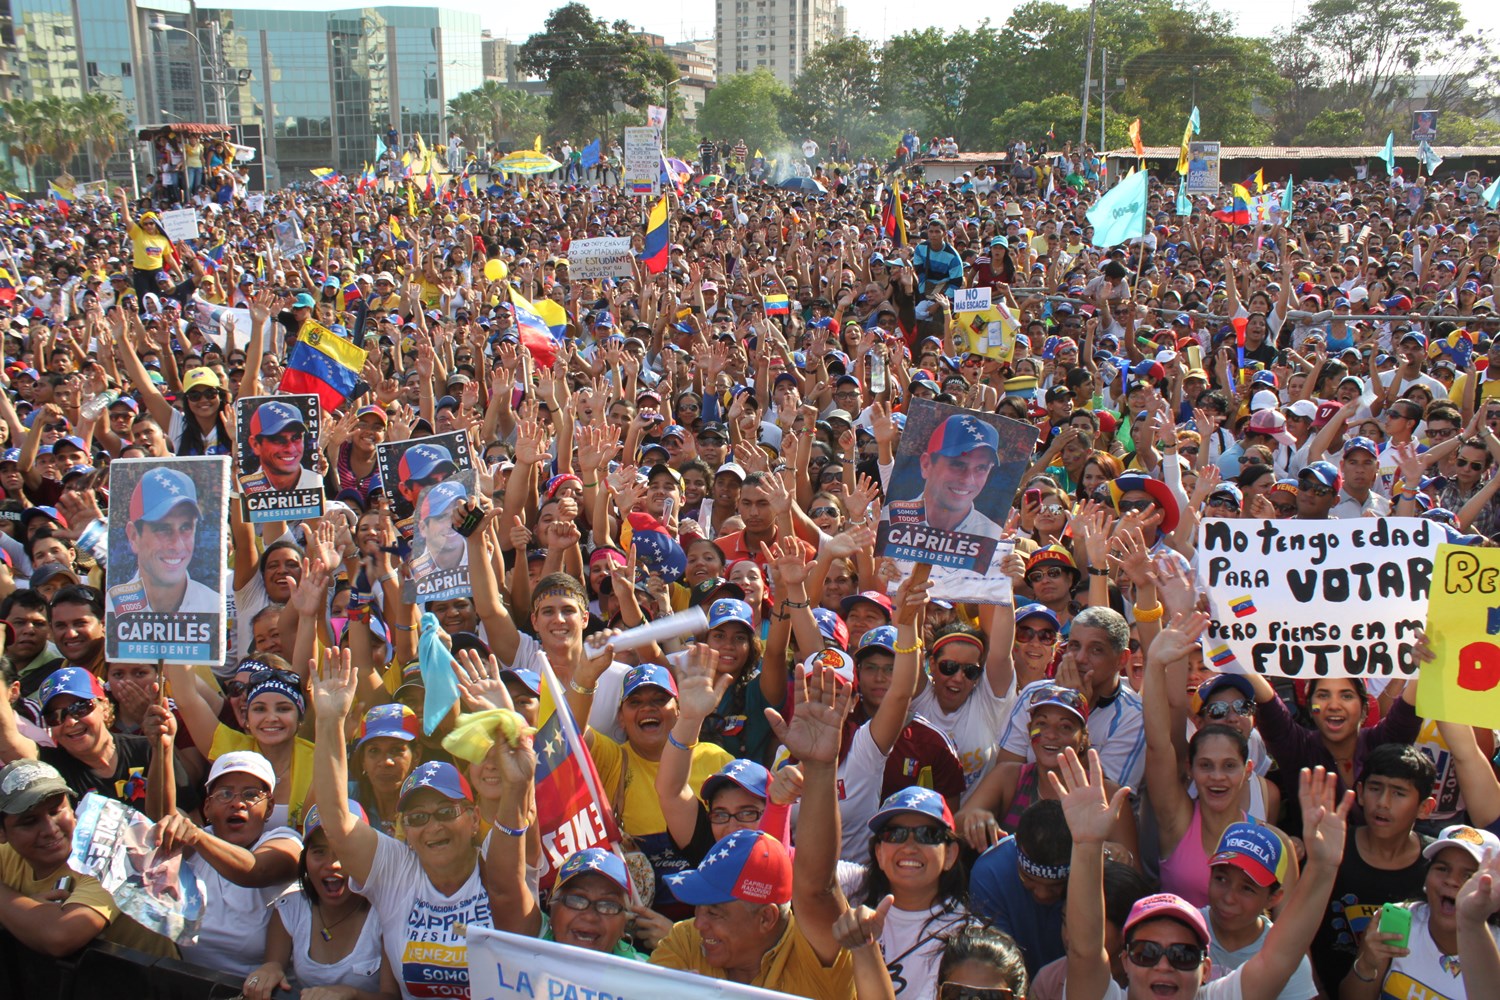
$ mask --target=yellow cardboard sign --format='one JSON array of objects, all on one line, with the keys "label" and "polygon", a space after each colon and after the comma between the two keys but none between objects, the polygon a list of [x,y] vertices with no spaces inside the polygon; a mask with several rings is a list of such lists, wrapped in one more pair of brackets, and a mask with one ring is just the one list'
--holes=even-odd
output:
[{"label": "yellow cardboard sign", "polygon": [[992,302],[990,308],[977,313],[965,313],[958,317],[958,324],[965,337],[966,351],[999,361],[1009,361],[1012,355],[1019,324],[1004,302]]},{"label": "yellow cardboard sign", "polygon": [[1493,727],[1500,716],[1500,550],[1445,544],[1439,546],[1432,576],[1426,634],[1437,660],[1422,666],[1415,709],[1423,718],[1474,726]]}]

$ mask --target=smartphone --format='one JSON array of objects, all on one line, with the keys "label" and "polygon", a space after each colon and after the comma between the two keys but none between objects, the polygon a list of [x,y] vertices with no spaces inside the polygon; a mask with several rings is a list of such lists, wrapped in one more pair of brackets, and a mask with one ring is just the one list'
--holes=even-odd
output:
[{"label": "smartphone", "polygon": [[1025,505],[1035,505],[1040,504],[1042,494],[1039,488],[1026,489],[1023,498]]},{"label": "smartphone", "polygon": [[1387,903],[1381,906],[1377,928],[1380,934],[1389,934],[1393,933],[1401,935],[1400,940],[1388,942],[1390,946],[1404,949],[1409,947],[1412,917],[1410,909],[1391,903]]}]

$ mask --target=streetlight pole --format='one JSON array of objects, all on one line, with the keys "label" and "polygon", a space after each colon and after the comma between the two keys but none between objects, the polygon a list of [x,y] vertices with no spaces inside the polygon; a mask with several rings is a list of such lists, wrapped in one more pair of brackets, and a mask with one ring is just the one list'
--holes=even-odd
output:
[{"label": "streetlight pole", "polygon": [[206,84],[214,88],[216,107],[219,123],[227,126],[231,125],[227,101],[227,88],[233,82],[244,83],[250,78],[251,70],[244,69],[232,74],[222,54],[218,23],[214,22],[212,26],[212,36],[215,41],[213,52],[206,47],[196,32],[167,23],[164,14],[154,14],[149,27],[156,34],[174,30],[189,37],[196,47],[199,57],[200,85]]},{"label": "streetlight pole", "polygon": [[1190,106],[1196,107],[1196,89],[1198,77],[1203,66],[1195,64],[1191,68],[1191,97]]},{"label": "streetlight pole", "polygon": [[1095,31],[1097,11],[1097,0],[1092,0],[1090,7],[1090,14],[1085,66],[1085,75],[1081,105],[1080,137],[1079,141],[1080,147],[1086,142],[1086,138],[1092,80],[1092,62],[1095,40]]}]

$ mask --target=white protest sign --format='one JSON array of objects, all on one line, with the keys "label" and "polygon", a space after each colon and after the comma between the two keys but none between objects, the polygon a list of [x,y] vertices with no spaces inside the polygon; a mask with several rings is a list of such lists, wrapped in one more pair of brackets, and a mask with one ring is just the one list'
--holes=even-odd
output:
[{"label": "white protest sign", "polygon": [[955,313],[983,312],[989,309],[991,304],[991,288],[987,286],[955,289],[953,303]]},{"label": "white protest sign", "polygon": [[467,932],[469,995],[494,1000],[619,1000],[650,997],[656,1000],[784,1000],[786,994],[685,972],[581,948],[484,928],[470,923]]},{"label": "white protest sign", "polygon": [[252,162],[256,155],[256,149],[253,147],[230,143],[231,147],[233,151],[236,162],[243,163]]},{"label": "white protest sign", "polygon": [[187,208],[163,212],[159,215],[163,234],[175,242],[194,239],[200,236],[196,209]]},{"label": "white protest sign", "polygon": [[607,237],[575,240],[569,244],[567,255],[570,276],[573,280],[629,277],[633,276],[631,241],[629,237]]},{"label": "white protest sign", "polygon": [[1189,142],[1189,165],[1185,189],[1187,194],[1217,194],[1220,187],[1220,142]]},{"label": "white protest sign", "polygon": [[[193,310],[192,316],[205,335],[222,350],[237,348],[242,350],[248,347],[253,325],[252,316],[248,309],[226,307],[195,298],[190,303]],[[232,333],[233,344],[226,344],[227,333]]]},{"label": "white protest sign", "polygon": [[266,195],[262,194],[252,194],[247,196],[246,201],[246,207],[251,211],[258,214],[263,214],[265,210]]},{"label": "white protest sign", "polygon": [[1251,673],[1302,678],[1333,677],[1412,677],[1419,671],[1413,653],[1417,633],[1427,619],[1430,581],[1438,545],[1447,536],[1432,522],[1415,518],[1356,518],[1337,520],[1204,520],[1199,529],[1198,583],[1208,594],[1212,620],[1202,642],[1211,668],[1221,672]]},{"label": "white protest sign", "polygon": [[659,183],[662,170],[662,157],[659,132],[655,127],[628,127],[624,129],[623,170],[623,183],[630,193],[636,195],[654,195],[659,193]]}]

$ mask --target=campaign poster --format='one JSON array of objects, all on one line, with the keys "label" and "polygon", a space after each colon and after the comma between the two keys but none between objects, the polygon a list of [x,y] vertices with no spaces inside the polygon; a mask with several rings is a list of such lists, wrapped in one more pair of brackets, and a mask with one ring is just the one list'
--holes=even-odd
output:
[{"label": "campaign poster", "polygon": [[1216,195],[1221,187],[1220,172],[1220,142],[1190,141],[1189,147],[1188,173],[1186,179],[1185,190],[1188,195],[1201,194]]},{"label": "campaign poster", "polygon": [[916,562],[931,565],[932,596],[946,600],[1008,605],[1012,599],[1012,584],[1000,565],[1015,544],[1003,532],[1022,475],[1031,462],[1039,433],[1037,427],[997,415],[917,398],[909,407],[878,529],[875,555],[893,559],[907,574]]},{"label": "campaign poster", "polygon": [[1425,141],[1429,143],[1435,142],[1437,138],[1437,128],[1439,112],[1437,110],[1426,109],[1413,111],[1412,141],[1417,142]]},{"label": "campaign poster", "polygon": [[656,195],[659,191],[659,181],[662,169],[662,152],[659,129],[646,125],[645,127],[628,127],[624,129],[623,162],[624,185],[632,195]]},{"label": "campaign poster", "polygon": [[323,479],[314,469],[322,410],[317,395],[287,395],[242,398],[236,402],[239,466],[236,471],[243,517],[247,523],[289,522],[322,516],[324,497]]},{"label": "campaign poster", "polygon": [[230,467],[228,455],[117,460],[111,463],[106,606],[106,659],[115,662],[177,662],[212,665],[224,659],[226,604],[223,569],[227,564],[227,520]]},{"label": "campaign poster", "polygon": [[1438,548],[1425,631],[1436,659],[1422,668],[1422,682],[1418,687],[1416,709],[1421,718],[1492,729],[1500,715],[1500,549],[1444,544]]},{"label": "campaign poster", "polygon": [[1440,542],[1446,537],[1440,524],[1418,518],[1356,518],[1337,520],[1204,520],[1199,527],[1198,583],[1208,596],[1211,621],[1202,641],[1206,660],[1218,672],[1280,676],[1293,678],[1346,677],[1411,678],[1419,671],[1413,648],[1427,618],[1432,573]]},{"label": "campaign poster", "polygon": [[122,911],[143,926],[182,945],[196,944],[205,906],[205,889],[201,881],[184,859],[181,847],[165,854],[155,844],[154,824],[142,813],[123,803],[91,791],[79,802],[68,867],[96,878]]},{"label": "campaign poster", "polygon": [[437,435],[379,444],[377,448],[377,459],[381,480],[399,528],[405,539],[412,542],[418,505],[426,488],[451,479],[457,479],[465,472],[471,473],[465,488],[472,490],[474,464],[468,434],[462,430]]},{"label": "campaign poster", "polygon": [[476,472],[470,467],[458,471],[443,481],[421,488],[412,520],[411,558],[402,580],[403,600],[415,604],[472,596],[469,573],[467,537],[458,530],[468,500],[474,495]]}]

